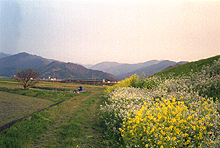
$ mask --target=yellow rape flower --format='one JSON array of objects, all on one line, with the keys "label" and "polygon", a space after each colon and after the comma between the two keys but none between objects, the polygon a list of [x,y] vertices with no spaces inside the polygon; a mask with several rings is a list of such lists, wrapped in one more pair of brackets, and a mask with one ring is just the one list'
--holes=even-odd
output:
[{"label": "yellow rape flower", "polygon": [[[190,142],[194,141],[200,142],[206,135],[207,130],[206,126],[213,126],[210,120],[215,118],[216,114],[211,115],[211,111],[207,113],[211,108],[206,104],[206,106],[198,105],[202,108],[196,111],[196,108],[192,109],[193,108],[188,109],[188,106],[184,105],[184,102],[176,101],[174,97],[170,99],[158,100],[157,98],[157,102],[152,101],[150,105],[147,103],[138,110],[129,115],[128,116],[126,122],[122,123],[127,126],[121,126],[126,129],[120,134],[126,134],[128,143],[137,145],[142,143],[146,147],[152,147],[150,146],[160,147],[167,144],[171,147],[180,146],[180,147],[184,145],[188,146],[192,146],[192,144],[195,144]],[[198,111],[200,111],[206,108],[202,115],[198,115]],[[147,135],[148,140],[148,144],[145,144],[147,142],[142,138]],[[186,141],[179,140],[185,137]],[[138,141],[138,137],[143,137],[139,139],[140,143]],[[192,134],[196,132],[198,134]],[[123,129],[118,129],[121,131]],[[126,138],[125,136],[121,138]]]}]

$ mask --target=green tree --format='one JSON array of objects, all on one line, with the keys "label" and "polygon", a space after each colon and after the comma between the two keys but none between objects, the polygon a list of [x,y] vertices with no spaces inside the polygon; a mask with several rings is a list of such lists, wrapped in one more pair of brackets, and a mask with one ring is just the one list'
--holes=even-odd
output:
[{"label": "green tree", "polygon": [[34,86],[37,82],[38,84],[38,79],[37,79],[40,75],[40,73],[35,70],[31,68],[27,68],[29,69],[24,69],[21,71],[16,73],[16,75],[15,79],[19,81],[23,85],[24,89],[25,89],[30,86]]}]

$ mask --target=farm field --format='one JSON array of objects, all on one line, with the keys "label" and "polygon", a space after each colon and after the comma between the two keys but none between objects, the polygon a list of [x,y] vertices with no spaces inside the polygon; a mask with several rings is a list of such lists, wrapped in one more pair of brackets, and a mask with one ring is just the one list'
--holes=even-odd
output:
[{"label": "farm field", "polygon": [[[73,93],[73,90],[78,89],[79,84],[70,83],[50,82],[41,82],[36,85],[36,87],[25,90],[16,87],[18,83],[14,82],[7,82],[3,81],[0,93],[5,95],[4,99],[9,98],[8,102],[18,103],[13,99],[15,98],[20,99],[20,103],[30,104],[26,101],[31,99],[30,103],[34,106],[35,103],[32,104],[31,101],[37,100],[45,106],[47,105],[45,102],[53,104],[54,103],[64,99],[71,98],[59,104],[46,109],[38,113],[35,113],[10,127],[10,128],[0,132],[0,148],[9,147],[78,147],[105,147],[103,143],[103,129],[100,122],[99,113],[100,106],[103,102],[104,86],[83,85],[83,91],[78,94]],[[32,108],[24,108],[25,105],[19,109],[24,109],[31,113]],[[11,119],[5,119],[4,123],[9,121]],[[3,111],[4,114],[8,114],[7,112]],[[14,114],[15,118],[19,115]],[[13,108],[13,106],[10,106],[9,109]],[[35,105],[38,107],[40,105]],[[13,114],[13,111],[10,112]]]},{"label": "farm field", "polygon": [[0,91],[0,126],[9,122],[13,120],[18,119],[22,117],[30,114],[40,109],[48,106],[53,103],[52,102],[52,101],[44,99],[40,99],[35,97],[31,97],[20,95],[3,92]]}]

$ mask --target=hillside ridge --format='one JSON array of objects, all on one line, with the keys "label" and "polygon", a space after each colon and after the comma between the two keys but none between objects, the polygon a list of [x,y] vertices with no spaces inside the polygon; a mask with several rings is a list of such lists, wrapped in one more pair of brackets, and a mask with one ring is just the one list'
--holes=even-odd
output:
[{"label": "hillside ridge", "polygon": [[35,69],[40,72],[41,76],[41,78],[47,78],[51,77],[59,79],[117,79],[114,75],[100,71],[88,69],[85,67],[81,65],[72,63],[67,63],[49,59],[44,58],[40,56],[30,54],[25,52],[21,52],[21,53],[0,58],[0,76],[6,77],[10,77],[16,74],[16,72],[26,68],[31,68]]},{"label": "hillside ridge", "polygon": [[218,55],[216,56],[210,57],[205,59],[201,59],[197,61],[189,62],[187,63],[181,62],[177,65],[175,65],[171,67],[169,67],[157,73],[153,74],[153,76],[162,76],[162,75],[166,77],[171,73],[173,73],[174,76],[183,75],[181,74],[186,74],[186,75],[190,73],[191,72],[196,72],[201,71],[202,67],[205,66],[209,66],[207,65],[211,66],[214,62],[215,61],[217,61],[220,57],[220,55]]}]

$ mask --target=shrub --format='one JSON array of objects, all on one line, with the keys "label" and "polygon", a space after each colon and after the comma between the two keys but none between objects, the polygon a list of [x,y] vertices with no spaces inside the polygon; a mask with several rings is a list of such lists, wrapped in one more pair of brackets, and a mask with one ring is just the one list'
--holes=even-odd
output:
[{"label": "shrub", "polygon": [[107,94],[108,94],[115,89],[121,87],[135,87],[137,82],[138,82],[139,78],[139,76],[135,74],[133,75],[129,78],[125,78],[127,79],[121,81],[117,84],[112,86],[108,86],[105,91]]},{"label": "shrub", "polygon": [[146,78],[144,79],[143,79],[139,81],[135,84],[135,87],[140,88],[151,89],[156,86],[156,81],[155,83],[154,78]]}]

